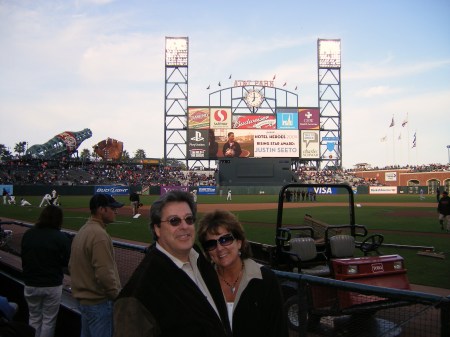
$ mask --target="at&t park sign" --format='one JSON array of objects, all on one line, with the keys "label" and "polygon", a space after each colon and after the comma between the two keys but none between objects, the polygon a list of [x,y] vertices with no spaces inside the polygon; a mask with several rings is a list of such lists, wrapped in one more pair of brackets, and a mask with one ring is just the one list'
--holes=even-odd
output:
[{"label": "at&t park sign", "polygon": [[257,86],[274,87],[274,80],[235,80],[234,83],[234,87],[247,86]]}]

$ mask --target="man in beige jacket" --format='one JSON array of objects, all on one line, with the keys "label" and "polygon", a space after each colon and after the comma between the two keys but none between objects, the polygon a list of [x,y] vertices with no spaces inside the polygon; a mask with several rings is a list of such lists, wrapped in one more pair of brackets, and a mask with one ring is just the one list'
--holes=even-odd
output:
[{"label": "man in beige jacket", "polygon": [[91,216],[74,237],[69,264],[73,297],[77,299],[81,316],[81,337],[111,337],[113,333],[113,301],[121,291],[121,286],[113,249],[112,241],[106,230],[107,224],[114,222],[116,217],[116,210],[124,205],[116,201],[112,196],[105,194],[95,194],[90,201]]}]

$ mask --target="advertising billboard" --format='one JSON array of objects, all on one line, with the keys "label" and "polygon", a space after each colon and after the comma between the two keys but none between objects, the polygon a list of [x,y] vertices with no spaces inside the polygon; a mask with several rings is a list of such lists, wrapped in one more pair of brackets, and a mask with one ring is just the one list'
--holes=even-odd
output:
[{"label": "advertising billboard", "polygon": [[[287,158],[320,159],[320,113],[319,108],[286,108],[278,109],[271,114],[234,114],[231,107],[188,107],[187,151],[189,159],[212,159],[238,157],[243,158],[255,157],[260,158]],[[330,139],[327,145],[337,146],[338,141]]]},{"label": "advertising billboard", "polygon": [[188,108],[188,125],[189,129],[208,129],[210,126],[210,118],[209,107],[197,107],[193,108]]},{"label": "advertising billboard", "polygon": [[298,130],[299,121],[298,120],[298,110],[296,109],[279,109],[281,110],[277,110],[277,129],[288,130]]},{"label": "advertising billboard", "polygon": [[299,157],[299,134],[297,130],[262,130],[260,131],[254,131],[254,157]]},{"label": "advertising billboard", "polygon": [[274,115],[234,115],[232,119],[232,129],[276,129],[276,125],[277,123],[276,119]]},{"label": "advertising billboard", "polygon": [[319,129],[320,123],[320,112],[319,108],[302,108],[298,110],[298,129],[303,130],[304,130],[315,129],[313,130]]},{"label": "advertising billboard", "polygon": [[300,158],[305,159],[318,159],[320,156],[319,130],[300,130],[301,137],[301,141]]},{"label": "advertising billboard", "polygon": [[213,129],[227,129],[231,128],[232,113],[230,108],[211,108],[210,121],[210,128]]}]

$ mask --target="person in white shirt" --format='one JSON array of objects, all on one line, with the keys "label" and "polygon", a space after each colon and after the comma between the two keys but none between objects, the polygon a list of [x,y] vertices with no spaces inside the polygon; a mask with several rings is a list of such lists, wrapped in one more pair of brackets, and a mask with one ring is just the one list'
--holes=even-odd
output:
[{"label": "person in white shirt", "polygon": [[21,198],[20,201],[20,206],[31,206],[31,203],[26,200],[23,198]]}]

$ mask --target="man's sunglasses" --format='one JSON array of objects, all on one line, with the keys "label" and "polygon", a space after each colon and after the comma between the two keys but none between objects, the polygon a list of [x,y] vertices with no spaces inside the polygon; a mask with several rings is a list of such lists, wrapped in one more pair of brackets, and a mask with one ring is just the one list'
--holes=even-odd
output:
[{"label": "man's sunglasses", "polygon": [[208,240],[204,242],[203,247],[206,251],[211,251],[217,248],[218,243],[222,246],[228,246],[232,244],[235,239],[231,233],[222,236],[217,239]]},{"label": "man's sunglasses", "polygon": [[194,216],[190,215],[188,216],[187,216],[183,219],[181,218],[176,216],[172,217],[167,220],[163,220],[160,222],[168,222],[170,225],[175,227],[180,225],[182,221],[183,220],[189,225],[193,225],[195,221],[196,220]]}]

